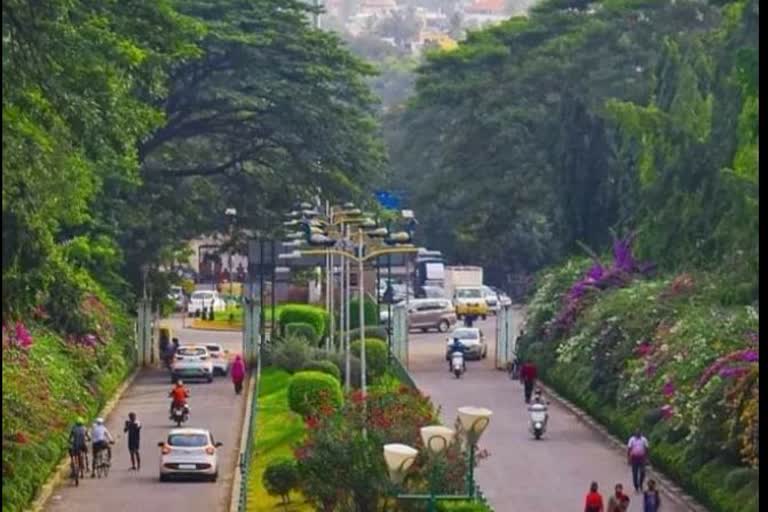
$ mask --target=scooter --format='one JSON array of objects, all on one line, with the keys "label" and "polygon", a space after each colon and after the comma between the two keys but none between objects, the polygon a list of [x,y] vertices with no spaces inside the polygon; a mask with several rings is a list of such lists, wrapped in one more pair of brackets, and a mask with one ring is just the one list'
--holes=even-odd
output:
[{"label": "scooter", "polygon": [[547,406],[541,403],[534,403],[528,407],[530,416],[529,429],[537,440],[541,439],[546,430],[548,417]]},{"label": "scooter", "polygon": [[182,406],[176,405],[172,408],[171,418],[173,422],[175,422],[177,427],[181,427],[182,423],[188,421],[189,413],[189,408],[188,403]]},{"label": "scooter", "polygon": [[464,357],[463,353],[459,351],[456,351],[451,354],[451,367],[453,372],[457,379],[461,378],[461,375],[465,372]]}]

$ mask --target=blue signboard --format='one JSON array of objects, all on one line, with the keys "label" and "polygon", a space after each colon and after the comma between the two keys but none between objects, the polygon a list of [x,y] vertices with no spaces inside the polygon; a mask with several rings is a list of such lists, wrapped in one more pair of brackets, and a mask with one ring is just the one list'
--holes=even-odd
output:
[{"label": "blue signboard", "polygon": [[400,198],[397,196],[387,191],[376,191],[375,195],[380,205],[388,209],[399,209],[400,205]]}]

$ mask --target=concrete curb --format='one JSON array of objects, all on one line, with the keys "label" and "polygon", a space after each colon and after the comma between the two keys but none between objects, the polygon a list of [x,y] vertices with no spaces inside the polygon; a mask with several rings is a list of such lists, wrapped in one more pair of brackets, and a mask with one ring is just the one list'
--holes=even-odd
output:
[{"label": "concrete curb", "polygon": [[[553,390],[539,381],[538,384],[545,392],[574,415],[583,423],[601,435],[608,443],[613,448],[624,456],[626,453],[626,448],[625,444],[612,435],[606,428],[574,404],[561,396]],[[659,488],[667,498],[691,512],[709,512],[709,510],[699,503],[682,489],[668,478],[657,471],[649,464],[646,470],[647,477],[652,478],[659,484]]]},{"label": "concrete curb", "polygon": [[240,444],[234,475],[230,492],[230,497],[229,512],[237,512],[239,504],[239,492],[242,481],[242,474],[240,468],[240,455],[246,452],[249,435],[248,429],[249,423],[249,418],[252,411],[253,399],[253,395],[255,388],[257,379],[256,375],[252,374],[249,377],[248,389],[246,395],[246,406],[241,434]]},{"label": "concrete curb", "polygon": [[[70,465],[69,456],[65,454],[60,463],[49,478],[47,482],[42,486],[37,496],[27,509],[27,512],[41,512],[55,490],[63,480],[66,480],[69,476]],[[119,402],[125,392],[131,385],[142,369],[138,367],[120,386],[113,395],[107,402],[100,412],[99,417],[107,418]]]}]

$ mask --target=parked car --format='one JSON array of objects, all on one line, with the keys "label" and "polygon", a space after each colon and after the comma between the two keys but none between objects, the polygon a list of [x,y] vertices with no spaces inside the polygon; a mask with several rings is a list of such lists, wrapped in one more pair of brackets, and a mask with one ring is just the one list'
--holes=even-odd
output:
[{"label": "parked car", "polygon": [[169,298],[174,302],[174,306],[177,311],[183,310],[185,298],[182,287],[180,286],[170,286]]},{"label": "parked car", "polygon": [[421,329],[422,332],[426,332],[430,329],[435,329],[441,332],[446,332],[456,323],[457,319],[454,308],[451,301],[446,299],[417,299],[409,305],[408,319],[409,323],[409,329]]},{"label": "parked car", "polygon": [[197,312],[203,313],[202,312],[204,308],[210,309],[212,306],[214,311],[224,311],[226,308],[225,300],[221,299],[217,291],[213,290],[202,290],[198,289],[193,292],[188,302],[187,309],[188,314],[193,315]]},{"label": "parked car", "polygon": [[193,379],[198,378],[207,380],[210,383],[213,379],[213,364],[209,352],[205,346],[189,345],[182,345],[176,352],[171,368],[171,380],[174,382],[179,379]]},{"label": "parked car", "polygon": [[212,481],[216,481],[218,477],[218,448],[222,446],[222,442],[216,442],[209,430],[190,428],[178,428],[170,431],[165,441],[157,443],[161,450],[159,464],[159,475],[160,481],[166,481],[173,476],[203,476]]},{"label": "parked car", "polygon": [[474,327],[457,327],[447,339],[446,356],[446,360],[450,360],[450,349],[447,347],[452,344],[454,339],[458,338],[465,347],[466,351],[465,357],[468,359],[479,359],[487,357],[487,346],[481,329]]},{"label": "parked car", "polygon": [[499,298],[497,292],[488,286],[483,286],[482,289],[484,298],[490,312],[496,314],[500,308],[500,303]]},{"label": "parked car", "polygon": [[209,352],[213,368],[213,373],[216,374],[225,375],[228,373],[230,364],[229,358],[230,354],[228,350],[224,350],[220,344],[206,344],[205,347]]},{"label": "parked car", "polygon": [[483,294],[483,287],[479,286],[457,287],[454,292],[453,301],[457,316],[459,319],[465,316],[470,315],[480,316],[485,319],[489,311],[488,305]]}]

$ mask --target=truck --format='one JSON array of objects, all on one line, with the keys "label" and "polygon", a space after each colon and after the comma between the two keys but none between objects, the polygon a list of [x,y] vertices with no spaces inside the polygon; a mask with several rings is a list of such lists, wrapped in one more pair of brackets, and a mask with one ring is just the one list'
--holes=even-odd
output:
[{"label": "truck", "polygon": [[460,318],[467,315],[485,317],[489,312],[483,289],[483,267],[471,266],[447,266],[444,270],[444,289],[448,297],[452,299],[456,311],[456,315]]}]

